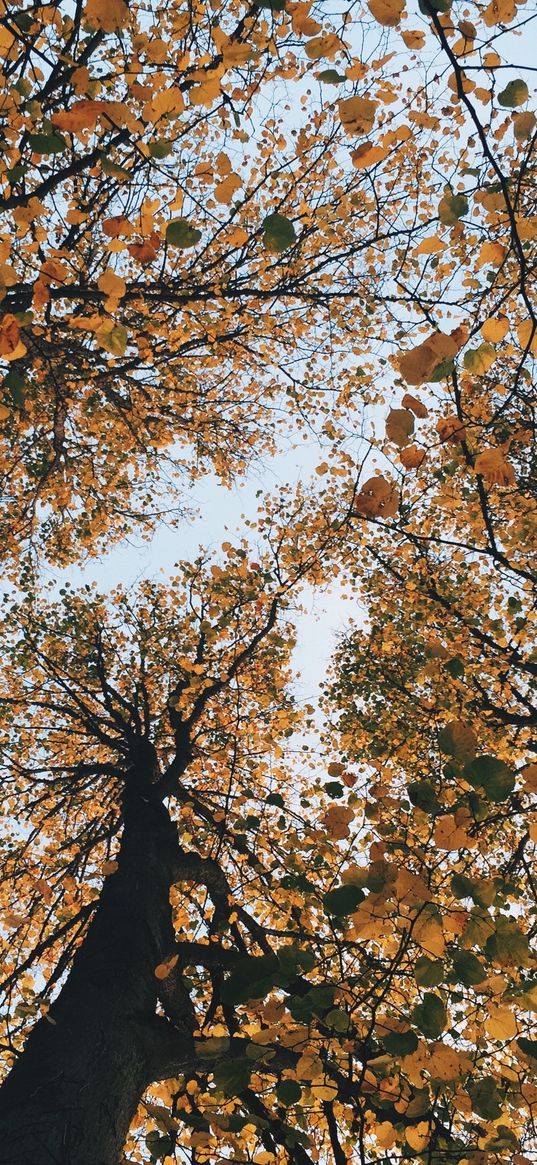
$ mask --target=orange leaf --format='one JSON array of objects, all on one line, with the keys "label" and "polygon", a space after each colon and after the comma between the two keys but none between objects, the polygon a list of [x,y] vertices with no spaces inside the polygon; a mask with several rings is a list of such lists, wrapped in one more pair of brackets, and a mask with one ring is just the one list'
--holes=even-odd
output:
[{"label": "orange leaf", "polygon": [[342,126],[348,134],[356,135],[369,133],[373,126],[375,118],[375,114],[378,103],[366,97],[356,96],[338,101],[339,116]]},{"label": "orange leaf", "polygon": [[155,968],[154,973],[155,977],[160,980],[164,980],[168,978],[178,961],[179,957],[178,955],[174,955],[164,962],[160,964]]},{"label": "orange leaf", "polygon": [[99,29],[105,32],[111,33],[125,27],[129,19],[129,12],[127,4],[122,0],[86,0],[83,16],[87,24],[92,28]]},{"label": "orange leaf", "polygon": [[506,458],[501,450],[493,447],[485,450],[476,457],[474,467],[476,473],[480,475],[491,485],[507,486],[516,484],[514,468]]}]

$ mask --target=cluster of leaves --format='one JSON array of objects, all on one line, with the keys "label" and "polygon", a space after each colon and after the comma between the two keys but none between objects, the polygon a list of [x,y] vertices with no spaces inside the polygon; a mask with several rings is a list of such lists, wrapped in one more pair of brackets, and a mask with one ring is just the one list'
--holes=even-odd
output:
[{"label": "cluster of leaves", "polygon": [[[421,0],[415,13],[400,0],[374,0],[327,15],[321,5],[285,0],[188,6],[87,0],[67,15],[59,5],[3,5],[0,26],[3,75],[0,359],[5,371],[0,417],[1,529],[8,569],[17,570],[28,549],[72,562],[183,504],[179,487],[211,468],[227,483],[290,432],[316,432],[323,449],[315,484],[266,499],[252,535],[258,545],[224,543],[219,557],[181,565],[169,582],[103,596],[90,590],[38,597],[34,573],[28,598],[7,604],[3,632],[10,668],[2,676],[4,978],[9,1007],[1,1042],[7,1069],[24,1074],[25,1038],[39,1016],[52,1041],[61,1027],[61,1000],[116,891],[127,882],[131,790],[164,805],[178,835],[171,869],[149,848],[133,905],[133,942],[165,914],[148,977],[164,1041],[126,1137],[125,1161],[277,1163],[416,1160],[432,1165],[528,1165],[537,1103],[535,860],[537,825],[535,602],[535,218],[537,125],[524,72],[509,63],[534,14],[510,0],[481,5]],[[341,640],[324,697],[322,759],[296,744],[314,714],[292,699],[292,608],[303,584],[323,584],[329,576],[359,592],[366,619]],[[110,998],[128,990],[129,968],[109,962]],[[158,912],[149,898],[157,867],[167,879]]]}]

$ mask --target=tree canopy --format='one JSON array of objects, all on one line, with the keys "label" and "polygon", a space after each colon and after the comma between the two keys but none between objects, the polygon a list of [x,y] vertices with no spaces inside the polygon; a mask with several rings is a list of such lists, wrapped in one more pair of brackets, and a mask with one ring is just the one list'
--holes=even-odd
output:
[{"label": "tree canopy", "polygon": [[[537,121],[532,106],[534,6],[511,1],[371,0],[364,5],[276,0],[194,4],[88,0],[71,5],[3,3],[0,21],[2,76],[0,523],[5,563],[0,682],[2,782],[1,962],[5,1010],[1,1028],[0,1161],[10,1165],[204,1165],[224,1161],[263,1165],[397,1165],[533,1165],[537,1097],[537,750],[535,362],[537,358],[535,164]],[[209,472],[227,486],[255,472],[261,488],[243,534],[176,566],[172,576],[114,588],[74,584],[62,575],[134,532],[146,538],[165,521],[179,547],[192,484]],[[355,597],[361,613],[339,638],[319,705],[299,698],[293,655],[305,595],[327,587]],[[271,493],[264,488],[263,465],[284,448],[316,448],[315,470]]]}]

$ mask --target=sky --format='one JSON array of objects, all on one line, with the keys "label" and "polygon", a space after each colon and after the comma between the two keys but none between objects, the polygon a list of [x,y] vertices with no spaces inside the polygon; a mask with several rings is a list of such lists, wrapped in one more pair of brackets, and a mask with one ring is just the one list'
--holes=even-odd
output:
[{"label": "sky", "polygon": [[[254,471],[230,490],[212,474],[208,474],[194,485],[187,497],[191,512],[176,530],[160,528],[149,542],[134,537],[114,547],[104,556],[90,560],[82,568],[74,567],[67,569],[58,582],[68,580],[74,587],[94,581],[104,592],[120,584],[128,587],[143,579],[167,578],[178,560],[194,558],[201,548],[217,551],[222,542],[238,540],[248,532],[244,519],[253,519],[261,502],[259,491],[271,493],[283,484],[306,481],[323,458],[318,443],[301,441],[297,447],[268,460],[262,469],[257,463]],[[325,678],[330,657],[339,634],[343,632],[351,617],[360,618],[359,603],[344,596],[337,585],[321,590],[306,589],[302,598],[306,609],[298,618],[298,640],[293,662],[298,673],[295,691],[298,699],[305,702],[316,701],[321,683]]]}]

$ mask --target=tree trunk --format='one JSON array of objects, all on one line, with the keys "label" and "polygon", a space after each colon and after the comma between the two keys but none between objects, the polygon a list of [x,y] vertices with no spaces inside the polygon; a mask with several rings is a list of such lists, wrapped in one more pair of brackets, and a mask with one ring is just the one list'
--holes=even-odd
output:
[{"label": "tree trunk", "polygon": [[155,1016],[157,983],[153,970],[171,949],[174,940],[169,895],[178,853],[177,834],[166,809],[146,785],[128,789],[124,807],[124,827],[117,871],[106,880],[97,913],[75,958],[71,972],[48,1016],[35,1024],[22,1053],[0,1091],[0,1165],[116,1165],[120,1161],[129,1126],[143,1091],[154,1077],[151,1062],[152,1033],[158,1031],[159,1021]]}]

